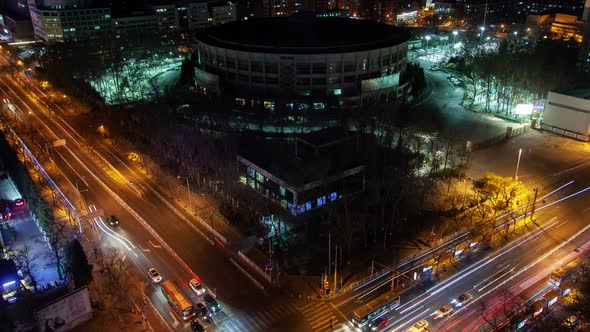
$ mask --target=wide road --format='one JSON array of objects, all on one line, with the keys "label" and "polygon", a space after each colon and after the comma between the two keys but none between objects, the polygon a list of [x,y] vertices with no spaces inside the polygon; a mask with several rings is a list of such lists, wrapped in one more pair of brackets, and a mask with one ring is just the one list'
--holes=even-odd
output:
[{"label": "wide road", "polygon": [[[98,160],[68,126],[55,116],[51,116],[25,91],[8,76],[4,75],[0,87],[20,112],[21,120],[35,121],[38,130],[48,142],[60,138],[66,139],[66,146],[54,149],[55,161],[71,184],[66,192],[71,194],[70,200],[80,207],[73,184],[77,184],[86,203],[104,210],[105,215],[117,215],[122,222],[116,231],[127,238],[136,246],[130,250],[119,244],[134,262],[140,275],[147,281],[147,267],[155,266],[166,279],[173,279],[183,286],[186,294],[191,294],[187,286],[188,280],[197,274],[209,289],[217,295],[224,308],[223,313],[215,316],[216,326],[225,331],[241,331],[286,330],[282,321],[292,319],[296,322],[300,321],[292,316],[299,314],[294,304],[286,303],[281,297],[272,297],[258,289],[243,273],[239,271],[231,260],[236,261],[228,250],[205,231],[186,222],[179,214],[162,202],[162,197],[147,188],[137,188],[116,170]],[[159,293],[158,288],[154,286],[149,293],[151,299],[172,328],[179,328],[178,319],[173,316]],[[164,240],[162,244],[154,234],[145,230],[148,225]],[[167,244],[174,253],[165,249]]]}]

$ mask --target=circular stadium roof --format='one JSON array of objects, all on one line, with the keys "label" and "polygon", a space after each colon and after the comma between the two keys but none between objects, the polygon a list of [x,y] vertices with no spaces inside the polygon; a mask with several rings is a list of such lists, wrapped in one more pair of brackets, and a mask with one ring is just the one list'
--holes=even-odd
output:
[{"label": "circular stadium roof", "polygon": [[407,41],[412,36],[408,30],[372,21],[343,18],[329,18],[317,17],[313,14],[304,14],[288,17],[274,17],[232,22],[212,27],[197,34],[197,39],[205,44],[230,49],[253,52],[268,53],[292,53],[299,54],[340,53],[370,50],[391,46]]}]

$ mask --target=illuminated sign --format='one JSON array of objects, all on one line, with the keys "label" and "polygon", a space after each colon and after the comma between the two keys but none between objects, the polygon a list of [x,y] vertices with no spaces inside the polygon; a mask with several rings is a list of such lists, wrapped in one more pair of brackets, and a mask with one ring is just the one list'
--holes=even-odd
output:
[{"label": "illuminated sign", "polygon": [[520,329],[525,326],[528,320],[528,319],[529,318],[525,319],[519,323],[518,322],[517,329]]},{"label": "illuminated sign", "polygon": [[534,106],[533,104],[518,104],[516,105],[515,114],[520,115],[528,115],[532,114]]}]

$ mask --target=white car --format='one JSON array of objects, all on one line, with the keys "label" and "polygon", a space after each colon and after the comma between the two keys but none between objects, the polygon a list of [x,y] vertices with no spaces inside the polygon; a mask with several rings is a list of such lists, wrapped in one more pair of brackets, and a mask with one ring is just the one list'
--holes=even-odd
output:
[{"label": "white car", "polygon": [[460,307],[464,305],[469,302],[472,298],[471,294],[465,293],[454,299],[451,303],[456,307]]},{"label": "white car", "polygon": [[452,306],[450,304],[446,304],[438,309],[435,313],[435,319],[438,318],[440,318],[449,315],[453,310]]},{"label": "white car", "polygon": [[201,296],[205,294],[206,292],[206,290],[200,282],[200,281],[196,279],[192,279],[189,281],[189,285],[192,290],[199,296]]},{"label": "white car", "polygon": [[162,278],[158,271],[154,268],[153,267],[148,269],[148,273],[152,282],[157,283],[161,282],[162,280]]},{"label": "white car", "polygon": [[407,331],[410,332],[421,332],[423,331],[427,328],[429,324],[427,320],[421,320],[412,325],[412,327]]}]

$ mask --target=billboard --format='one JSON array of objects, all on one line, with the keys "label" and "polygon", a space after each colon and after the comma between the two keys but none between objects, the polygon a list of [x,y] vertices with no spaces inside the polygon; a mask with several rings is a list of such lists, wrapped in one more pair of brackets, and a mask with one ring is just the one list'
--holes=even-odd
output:
[{"label": "billboard", "polygon": [[88,289],[84,287],[60,298],[49,304],[38,309],[35,315],[37,324],[39,331],[46,332],[54,332],[67,331],[72,329],[76,326],[88,320],[92,317],[92,311],[89,298]]}]

